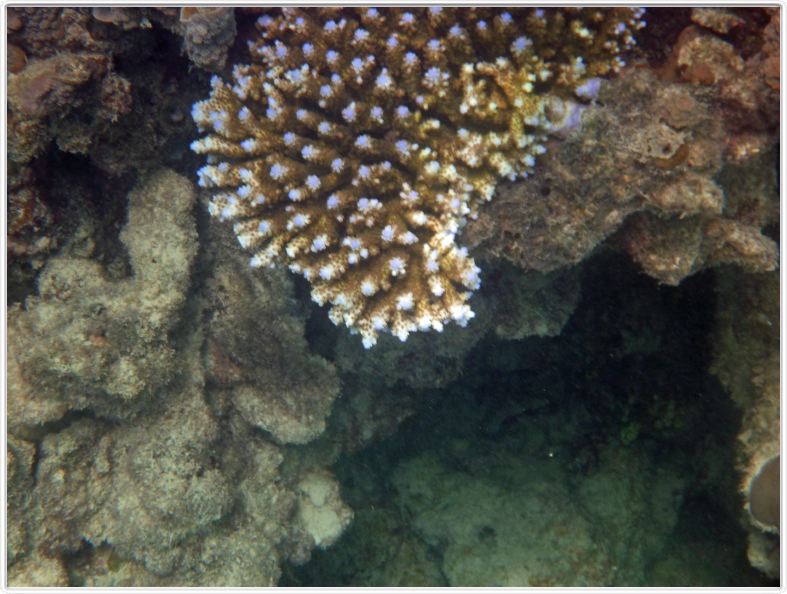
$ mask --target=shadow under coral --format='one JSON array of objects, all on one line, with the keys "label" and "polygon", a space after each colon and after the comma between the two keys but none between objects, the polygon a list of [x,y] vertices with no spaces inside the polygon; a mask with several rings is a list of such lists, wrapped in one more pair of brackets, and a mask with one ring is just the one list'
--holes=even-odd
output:
[{"label": "shadow under coral", "polygon": [[589,261],[584,273],[581,303],[559,337],[506,341],[487,337],[470,352],[461,377],[443,389],[416,394],[416,414],[404,422],[395,434],[359,452],[341,457],[335,468],[347,502],[356,512],[354,523],[331,549],[317,551],[305,566],[285,565],[280,586],[603,586],[738,586],[769,585],[765,578],[749,566],[746,557],[746,535],[740,526],[734,446],[741,415],[709,370],[711,364],[715,273],[707,271],[689,279],[678,288],[659,286],[617,255],[602,254]]}]

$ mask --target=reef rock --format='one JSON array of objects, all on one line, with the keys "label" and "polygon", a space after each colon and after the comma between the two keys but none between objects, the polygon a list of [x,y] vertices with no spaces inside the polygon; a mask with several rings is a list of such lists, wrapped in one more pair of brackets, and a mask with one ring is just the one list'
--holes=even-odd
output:
[{"label": "reef rock", "polygon": [[304,337],[305,315],[292,297],[293,288],[292,281],[284,271],[270,270],[256,273],[247,266],[227,234],[214,229],[215,265],[208,280],[209,302],[213,314],[207,326],[207,367],[209,381],[220,391],[225,391],[246,422],[267,432],[279,443],[306,443],[322,433],[332,405],[340,390],[339,380],[333,366],[320,356],[311,353]]},{"label": "reef rock", "polygon": [[[280,274],[239,284],[233,273],[233,261],[249,276],[249,268],[217,248],[204,264],[213,272],[206,284],[217,292],[212,300],[196,289],[191,269],[198,251],[192,185],[170,170],[158,170],[139,182],[129,196],[127,222],[119,236],[128,253],[131,276],[113,280],[97,261],[78,256],[76,249],[50,259],[41,278],[40,293],[10,313],[9,394],[9,512],[9,576],[13,585],[167,586],[174,585],[274,586],[283,560],[306,561],[315,545],[326,547],[343,532],[353,514],[341,500],[337,482],[327,470],[314,465],[284,472],[285,451],[268,438],[284,443],[308,441],[321,433],[339,386],[331,364],[309,352],[303,336],[303,318],[291,296],[292,285]],[[261,339],[248,328],[262,328]],[[316,508],[306,507],[305,495]],[[245,353],[239,360],[233,348]]]},{"label": "reef rock", "polygon": [[194,203],[194,194],[190,183],[170,171],[162,170],[152,175],[129,195],[128,223],[120,237],[128,251],[132,272],[130,279],[109,281],[100,264],[92,260],[64,255],[50,259],[38,282],[38,295],[30,297],[23,308],[19,305],[9,311],[8,325],[9,343],[14,345],[9,354],[9,424],[12,431],[30,428],[58,419],[68,410],[89,409],[111,418],[127,417],[137,410],[176,374],[177,351],[170,340],[188,291],[192,264],[197,250],[195,225],[191,213]]},{"label": "reef rock", "polygon": [[725,104],[719,101],[717,88],[666,82],[647,69],[631,69],[617,79],[602,84],[597,105],[586,108],[577,127],[556,145],[532,178],[502,187],[496,199],[481,211],[477,220],[469,223],[462,237],[481,254],[505,259],[526,270],[550,271],[576,264],[589,255],[601,242],[617,233],[615,239],[650,276],[671,285],[704,268],[724,263],[736,264],[751,272],[773,270],[778,259],[775,242],[762,233],[762,227],[776,220],[778,196],[770,152],[776,136],[770,136],[747,158],[745,167],[727,154],[744,133],[739,130],[731,131]]},{"label": "reef rock", "polygon": [[779,577],[780,456],[779,275],[775,273],[742,276],[729,273],[719,275],[717,322],[714,341],[714,360],[712,369],[743,413],[742,427],[738,437],[738,468],[741,475],[740,488],[744,502],[743,521],[749,533],[749,559],[752,565],[771,577]]}]

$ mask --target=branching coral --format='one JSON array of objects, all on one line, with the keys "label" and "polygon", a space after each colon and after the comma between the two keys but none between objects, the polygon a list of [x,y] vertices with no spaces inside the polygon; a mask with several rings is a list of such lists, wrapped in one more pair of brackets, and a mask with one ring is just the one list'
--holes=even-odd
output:
[{"label": "branching coral", "polygon": [[261,38],[249,44],[253,64],[235,66],[231,84],[213,78],[211,98],[194,105],[193,118],[208,135],[192,144],[193,151],[211,156],[199,173],[200,186],[219,188],[209,207],[213,216],[232,221],[241,246],[254,250],[253,267],[281,262],[310,281],[315,302],[331,304],[330,319],[361,333],[365,347],[375,345],[379,331],[390,331],[404,341],[413,330],[441,329],[450,319],[464,326],[474,315],[466,301],[480,284],[479,268],[454,238],[468,216],[473,217],[482,202],[491,198],[499,180],[528,176],[549,132],[572,124],[577,115],[577,99],[594,93],[596,78],[616,71],[624,63],[618,54],[633,44],[632,32],[643,25],[637,10],[445,9],[287,9],[257,19]]}]

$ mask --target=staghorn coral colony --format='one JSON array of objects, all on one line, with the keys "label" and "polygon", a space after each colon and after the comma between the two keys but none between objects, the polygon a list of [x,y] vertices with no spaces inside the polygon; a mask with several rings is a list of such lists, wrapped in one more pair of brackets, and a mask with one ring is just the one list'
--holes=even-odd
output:
[{"label": "staghorn coral colony", "polygon": [[208,163],[198,171],[200,186],[217,189],[208,208],[220,220],[232,220],[240,245],[253,251],[252,267],[283,263],[312,283],[312,298],[319,304],[330,303],[330,320],[362,335],[364,347],[375,345],[379,332],[389,331],[404,341],[412,331],[433,329],[439,331],[451,320],[463,326],[475,315],[466,301],[480,285],[480,269],[455,238],[467,219],[476,216],[478,206],[491,198],[499,181],[528,177],[549,133],[577,125],[582,101],[597,92],[598,78],[618,71],[625,63],[620,54],[634,45],[632,33],[644,25],[639,9],[430,9],[286,9],[258,17],[259,39],[249,43],[252,64],[235,66],[231,83],[213,77],[211,97],[194,105],[192,116],[206,136],[191,144],[195,152],[208,155]]}]

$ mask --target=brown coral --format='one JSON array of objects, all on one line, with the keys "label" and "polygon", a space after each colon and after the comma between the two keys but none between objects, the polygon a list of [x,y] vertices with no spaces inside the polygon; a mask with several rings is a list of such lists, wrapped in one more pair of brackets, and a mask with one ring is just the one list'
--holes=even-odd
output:
[{"label": "brown coral", "polygon": [[623,62],[618,54],[632,44],[632,31],[641,26],[639,12],[623,9],[603,10],[435,9],[285,10],[258,18],[261,40],[250,45],[254,64],[235,67],[232,85],[214,78],[211,98],[194,106],[193,119],[210,134],[191,145],[196,152],[212,155],[208,165],[199,171],[201,185],[221,188],[210,205],[212,215],[233,220],[240,244],[255,251],[252,266],[268,265],[280,260],[309,280],[317,303],[331,303],[331,319],[361,333],[366,347],[375,344],[378,332],[389,330],[403,341],[414,330],[440,329],[451,319],[463,326],[473,315],[466,301],[479,285],[479,268],[454,241],[467,216],[474,216],[480,203],[491,198],[498,180],[528,176],[548,131],[570,125],[577,95],[592,94],[596,84],[584,82],[616,71]]}]

